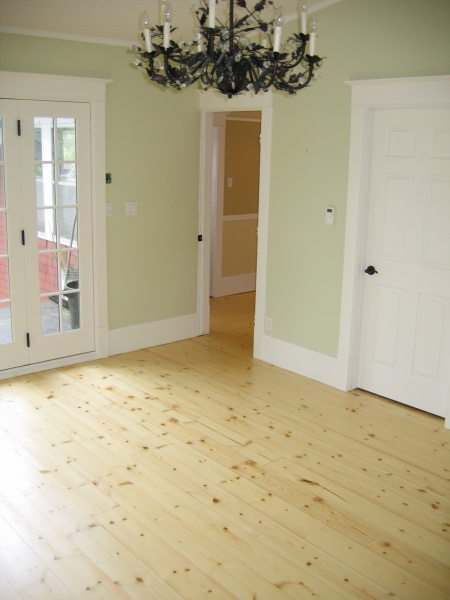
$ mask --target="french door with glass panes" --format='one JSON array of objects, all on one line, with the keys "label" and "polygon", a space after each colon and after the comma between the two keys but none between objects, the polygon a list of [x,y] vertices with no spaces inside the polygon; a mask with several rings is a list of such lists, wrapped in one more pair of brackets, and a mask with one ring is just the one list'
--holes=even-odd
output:
[{"label": "french door with glass panes", "polygon": [[83,353],[94,350],[94,325],[91,202],[90,105],[83,103],[0,100],[0,370]]}]

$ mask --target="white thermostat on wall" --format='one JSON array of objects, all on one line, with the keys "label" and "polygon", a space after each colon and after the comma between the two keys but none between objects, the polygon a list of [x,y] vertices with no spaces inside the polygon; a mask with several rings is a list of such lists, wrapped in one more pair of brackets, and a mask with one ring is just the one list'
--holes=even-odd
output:
[{"label": "white thermostat on wall", "polygon": [[326,224],[329,225],[334,225],[335,215],[335,209],[332,207],[327,207],[326,210]]}]

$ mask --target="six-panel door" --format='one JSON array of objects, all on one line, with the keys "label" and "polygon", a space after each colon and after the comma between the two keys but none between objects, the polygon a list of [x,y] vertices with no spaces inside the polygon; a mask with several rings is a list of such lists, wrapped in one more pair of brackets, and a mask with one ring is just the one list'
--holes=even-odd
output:
[{"label": "six-panel door", "polygon": [[365,274],[360,361],[358,379],[359,387],[440,416],[444,416],[448,391],[450,367],[450,109],[393,109],[375,111],[374,120],[366,262],[364,266],[372,265],[379,273]]}]

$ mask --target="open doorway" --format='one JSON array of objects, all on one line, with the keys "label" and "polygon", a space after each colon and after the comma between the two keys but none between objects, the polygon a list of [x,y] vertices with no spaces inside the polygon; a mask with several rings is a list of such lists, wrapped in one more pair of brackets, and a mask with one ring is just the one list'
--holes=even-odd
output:
[{"label": "open doorway", "polygon": [[210,294],[213,298],[256,291],[257,235],[259,203],[260,153],[261,111],[247,112],[215,113],[213,117],[213,145],[211,211],[211,219]]},{"label": "open doorway", "polygon": [[218,342],[252,357],[255,302],[257,255],[257,235],[259,203],[261,111],[242,112],[218,112],[213,115],[213,143],[211,213],[210,280],[210,335]]},{"label": "open doorway", "polygon": [[256,292],[249,292],[255,295],[255,307],[250,319],[250,326],[253,330],[253,357],[261,359],[263,355],[265,303],[266,289],[270,176],[273,96],[271,92],[253,97],[244,95],[233,99],[232,103],[222,96],[208,92],[200,95],[201,125],[201,154],[199,231],[200,237],[199,254],[198,301],[198,334],[206,334],[210,332],[211,272],[211,223],[212,197],[214,186],[213,178],[214,142],[213,144],[214,118],[215,113],[233,113],[242,112],[244,117],[253,112],[260,113],[260,129],[261,133],[259,179],[259,199],[257,224],[258,228],[257,245]]}]

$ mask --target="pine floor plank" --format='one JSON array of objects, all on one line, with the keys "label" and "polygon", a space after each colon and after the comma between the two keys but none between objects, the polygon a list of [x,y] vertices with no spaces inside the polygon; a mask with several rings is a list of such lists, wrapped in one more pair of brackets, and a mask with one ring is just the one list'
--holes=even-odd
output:
[{"label": "pine floor plank", "polygon": [[450,433],[443,428],[443,420],[358,389],[345,393],[251,358],[254,294],[211,299],[211,334],[198,338],[0,382],[0,600],[72,599],[241,600],[359,600],[390,598],[405,600],[443,600],[450,597]]}]

